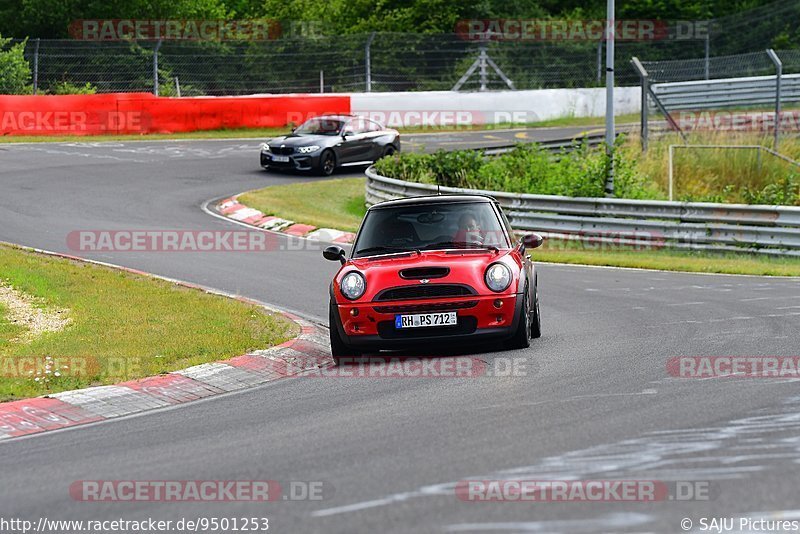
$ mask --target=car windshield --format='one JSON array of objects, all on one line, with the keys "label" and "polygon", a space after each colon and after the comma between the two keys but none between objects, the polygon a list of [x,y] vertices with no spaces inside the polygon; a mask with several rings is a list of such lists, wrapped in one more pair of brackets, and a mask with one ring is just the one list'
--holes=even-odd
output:
[{"label": "car windshield", "polygon": [[344,122],[338,119],[322,118],[315,118],[307,121],[295,130],[294,133],[300,135],[327,135],[334,136],[339,134],[343,126]]},{"label": "car windshield", "polygon": [[490,202],[442,202],[381,208],[370,210],[367,215],[354,247],[353,257],[359,257],[400,252],[460,248],[508,248],[509,244],[501,222]]}]

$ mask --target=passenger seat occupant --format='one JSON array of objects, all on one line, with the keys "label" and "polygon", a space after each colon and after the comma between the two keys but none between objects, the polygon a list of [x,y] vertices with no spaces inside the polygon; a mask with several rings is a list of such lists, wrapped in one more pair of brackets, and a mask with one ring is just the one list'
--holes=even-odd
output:
[{"label": "passenger seat occupant", "polygon": [[474,243],[483,244],[484,236],[479,222],[476,216],[470,212],[466,212],[459,217],[458,229],[453,239],[454,242],[467,244]]}]

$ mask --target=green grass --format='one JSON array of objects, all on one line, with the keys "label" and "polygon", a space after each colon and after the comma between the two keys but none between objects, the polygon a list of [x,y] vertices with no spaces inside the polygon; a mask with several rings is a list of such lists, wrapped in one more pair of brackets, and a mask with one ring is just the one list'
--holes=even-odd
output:
[{"label": "green grass", "polygon": [[[234,357],[253,349],[260,349],[284,342],[297,332],[297,326],[282,316],[268,313],[259,307],[159,280],[99,266],[37,254],[0,244],[0,277],[17,290],[37,298],[43,307],[67,309],[72,322],[63,331],[47,333],[29,342],[10,342],[21,330],[3,321],[0,309],[0,402],[94,385],[108,384],[172,371],[198,364]],[[42,385],[19,371],[18,363],[24,359],[41,361],[48,356],[60,362],[72,362],[71,370],[62,370],[62,376]]]},{"label": "green grass", "polygon": [[[752,149],[718,148],[681,148],[674,151],[673,169],[674,173],[674,200],[681,200],[759,204],[779,204],[800,205],[800,168],[765,152]],[[639,136],[633,135],[627,138],[621,150],[623,154],[636,162],[637,172],[658,188],[663,198],[667,197],[668,187],[668,145],[683,145],[682,139],[676,134],[670,134],[650,142],[649,149],[645,154],[641,154]],[[689,135],[689,143],[693,145],[755,145],[773,147],[773,136],[754,133],[706,132],[697,132]],[[786,135],[780,140],[779,153],[795,160],[800,160],[800,137]]]},{"label": "green grass", "polygon": [[323,228],[333,228],[348,231],[356,231],[366,211],[364,198],[365,178],[347,178],[267,187],[262,189],[245,193],[239,197],[240,202],[267,214]]},{"label": "green grass", "polygon": [[544,246],[540,249],[532,251],[533,261],[635,268],[689,272],[779,276],[800,276],[800,259],[766,257],[747,253],[665,250],[639,250],[629,247],[614,247],[604,250],[599,250],[593,246],[546,239]]},{"label": "green grass", "polygon": [[[615,247],[600,249],[597,245],[548,240],[543,248],[533,251],[533,256],[536,261],[694,272],[786,276],[800,276],[800,259],[774,258],[745,253],[686,252],[664,249],[638,250],[630,248]],[[364,178],[349,178],[269,187],[242,195],[239,200],[246,205],[277,216],[300,222],[352,231],[356,229],[364,213]]]}]

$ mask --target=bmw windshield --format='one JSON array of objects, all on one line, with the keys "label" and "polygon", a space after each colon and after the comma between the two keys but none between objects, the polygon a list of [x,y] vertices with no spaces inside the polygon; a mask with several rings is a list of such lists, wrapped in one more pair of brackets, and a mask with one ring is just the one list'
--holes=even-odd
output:
[{"label": "bmw windshield", "polygon": [[315,118],[307,121],[295,130],[293,134],[300,135],[327,135],[332,136],[339,135],[345,122],[337,119],[321,118]]},{"label": "bmw windshield", "polygon": [[353,257],[359,257],[400,252],[465,248],[477,248],[500,249],[509,247],[508,238],[497,213],[490,202],[480,202],[448,203],[443,202],[400,206],[374,209],[368,212],[354,247]]}]

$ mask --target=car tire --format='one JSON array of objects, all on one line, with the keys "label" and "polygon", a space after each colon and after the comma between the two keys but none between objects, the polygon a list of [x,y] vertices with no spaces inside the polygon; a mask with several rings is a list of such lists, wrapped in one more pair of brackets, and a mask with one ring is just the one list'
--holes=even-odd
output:
[{"label": "car tire", "polygon": [[519,319],[518,324],[513,336],[506,344],[507,348],[512,349],[524,349],[530,346],[531,333],[530,308],[529,295],[527,287],[523,293],[523,304],[520,318]]},{"label": "car tire", "polygon": [[318,171],[321,175],[326,176],[332,175],[336,168],[336,156],[332,150],[327,149],[320,155],[318,167]]},{"label": "car tire", "polygon": [[389,145],[385,146],[382,152],[381,159],[388,157],[390,157],[396,153],[397,152],[396,148],[392,145]]},{"label": "car tire", "polygon": [[331,351],[331,355],[334,362],[337,366],[340,365],[342,359],[350,357],[354,358],[362,356],[360,352],[353,349],[346,344],[341,338],[337,326],[339,320],[335,311],[335,305],[331,302],[329,306],[329,327]]},{"label": "car tire", "polygon": [[534,285],[534,295],[533,316],[531,320],[530,335],[532,339],[537,339],[541,337],[541,320],[538,290],[538,281],[535,280]]}]

